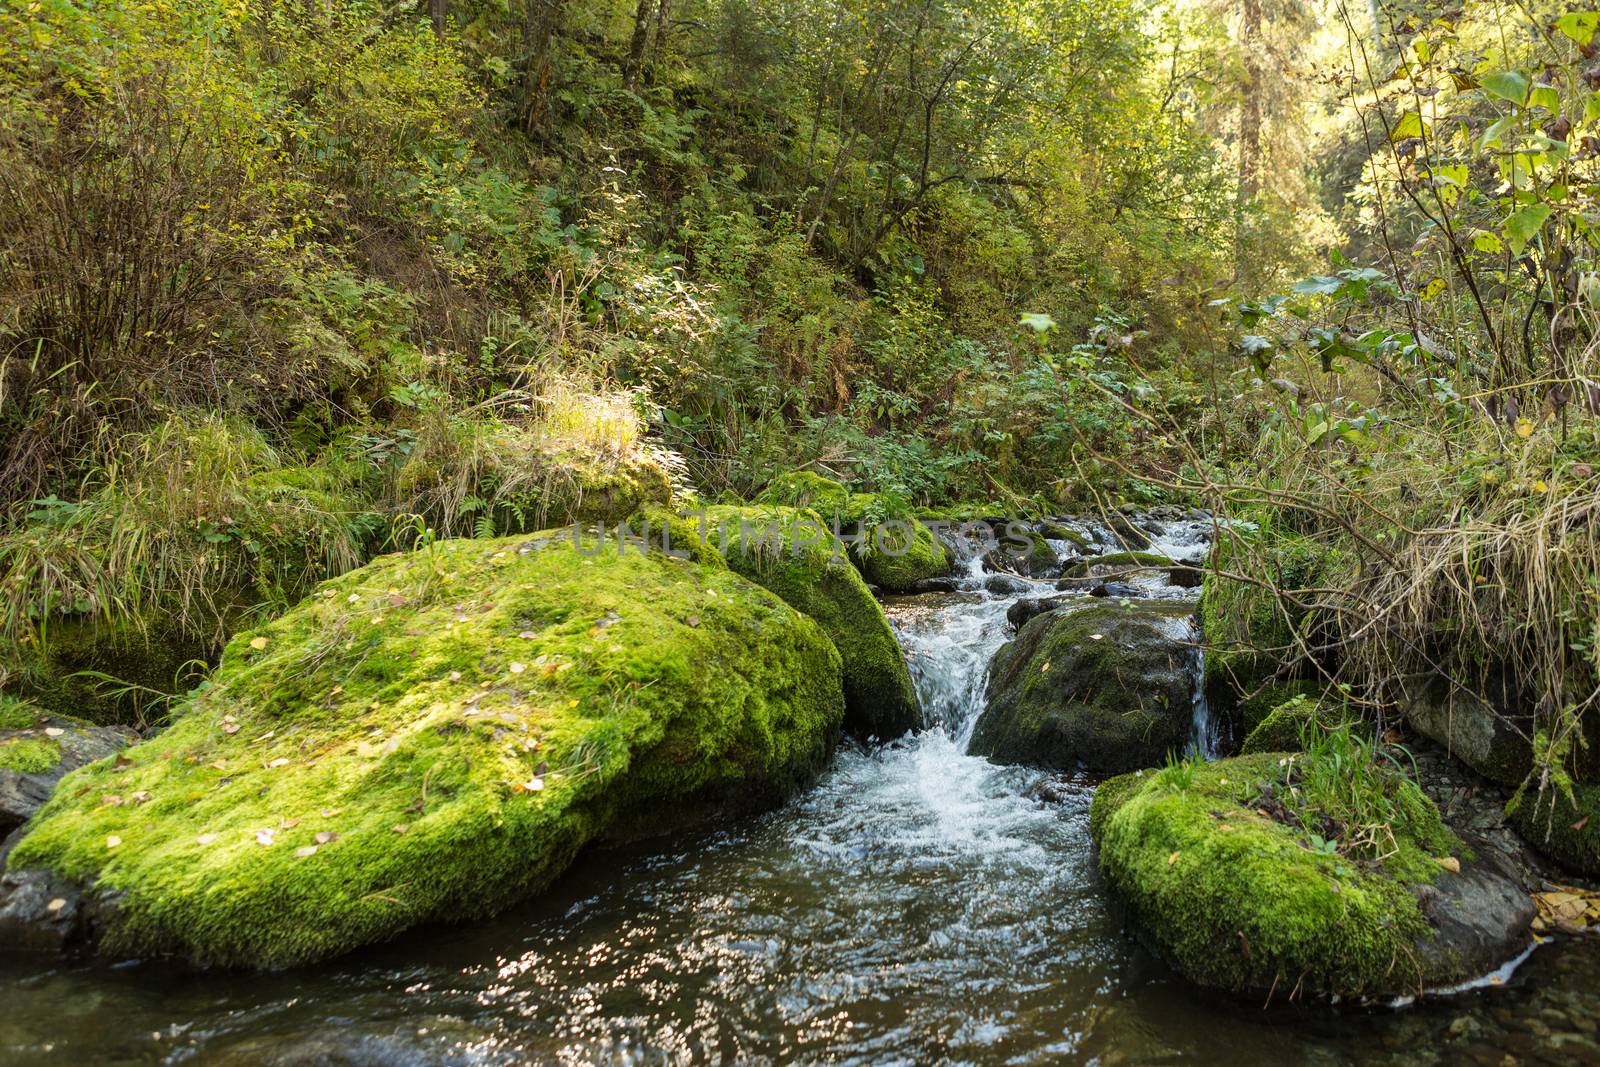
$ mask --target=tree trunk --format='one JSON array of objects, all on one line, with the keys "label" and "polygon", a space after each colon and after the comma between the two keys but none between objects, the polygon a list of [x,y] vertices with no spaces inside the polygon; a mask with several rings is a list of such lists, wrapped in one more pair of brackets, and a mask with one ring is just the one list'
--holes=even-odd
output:
[{"label": "tree trunk", "polygon": [[523,28],[523,53],[525,57],[522,97],[523,127],[530,134],[542,126],[548,110],[548,94],[550,74],[550,47],[561,18],[564,0],[529,0]]},{"label": "tree trunk", "polygon": [[656,5],[656,0],[638,0],[632,37],[624,70],[624,82],[627,88],[632,89],[636,87],[647,49],[654,20],[652,16]]},{"label": "tree trunk", "polygon": [[1241,90],[1239,121],[1237,205],[1239,224],[1236,233],[1236,276],[1247,276],[1250,257],[1245,224],[1245,213],[1258,195],[1260,183],[1262,98],[1265,89],[1261,31],[1262,15],[1261,0],[1241,0],[1239,41],[1245,77]]},{"label": "tree trunk", "polygon": [[429,0],[429,11],[433,29],[435,33],[442,36],[444,32],[447,12],[447,0]]},{"label": "tree trunk", "polygon": [[657,14],[655,38],[652,53],[652,63],[659,63],[664,56],[670,27],[671,0],[660,0]]}]

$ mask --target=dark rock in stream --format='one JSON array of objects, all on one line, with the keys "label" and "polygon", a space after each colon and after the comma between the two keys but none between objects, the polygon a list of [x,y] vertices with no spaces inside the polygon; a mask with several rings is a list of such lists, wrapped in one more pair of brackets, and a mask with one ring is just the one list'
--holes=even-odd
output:
[{"label": "dark rock in stream", "polygon": [[1014,630],[1019,630],[1030,620],[1037,616],[1068,605],[1083,603],[1082,597],[1072,596],[1056,596],[1052,597],[1020,599],[1011,604],[1007,611],[1007,620]]},{"label": "dark rock in stream", "polygon": [[[118,728],[87,725],[76,720],[53,716],[42,716],[31,725],[21,729],[0,730],[0,834],[4,834],[25,821],[48,800],[61,778],[70,771],[120,751],[138,739],[132,732]],[[19,757],[24,750],[31,755],[26,759]],[[8,764],[7,749],[13,754]]]},{"label": "dark rock in stream", "polygon": [[954,577],[934,577],[920,580],[914,584],[910,591],[912,594],[935,593],[949,593],[957,591],[960,587],[960,580]]},{"label": "dark rock in stream", "polygon": [[1424,973],[1454,977],[1459,982],[1489,973],[1522,951],[1530,942],[1529,927],[1537,911],[1522,881],[1522,872],[1483,840],[1464,834],[1463,841],[1477,856],[1458,871],[1443,871],[1434,884],[1413,887],[1435,937],[1418,941],[1417,951]]},{"label": "dark rock in stream", "polygon": [[1006,574],[991,574],[984,580],[984,590],[1000,595],[1013,595],[1027,592],[1037,587],[1033,583],[1021,578]]},{"label": "dark rock in stream", "polygon": [[1168,571],[1168,580],[1171,585],[1181,588],[1199,588],[1202,584],[1204,573],[1203,569],[1187,563],[1181,563]]},{"label": "dark rock in stream", "polygon": [[1089,596],[1097,598],[1125,598],[1129,599],[1138,598],[1146,594],[1137,587],[1125,583],[1113,582],[1107,582],[1095,585],[1089,591]]},{"label": "dark rock in stream", "polygon": [[1005,762],[1069,769],[1080,765],[1095,770],[1128,770],[1159,765],[1170,751],[1183,751],[1192,725],[1192,683],[1188,670],[1190,623],[1188,617],[1099,603],[1077,611],[1044,613],[1025,623],[1016,638],[997,653],[991,665],[985,709],[977,722],[969,751]]}]

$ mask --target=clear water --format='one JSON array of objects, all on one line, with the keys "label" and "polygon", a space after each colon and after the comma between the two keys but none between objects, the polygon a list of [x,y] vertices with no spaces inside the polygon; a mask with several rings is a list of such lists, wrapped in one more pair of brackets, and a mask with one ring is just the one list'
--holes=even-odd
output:
[{"label": "clear water", "polygon": [[779,1062],[903,1063],[1264,1064],[1600,1063],[1600,955],[1591,942],[1542,950],[1503,987],[1425,1003],[1403,1012],[1346,1015],[1324,1006],[1260,1010],[1193,991],[1125,934],[1099,883],[1085,824],[1092,783],[1082,778],[1050,779],[1052,800],[1038,799],[1041,773],[997,766],[964,753],[989,658],[1006,638],[1006,598],[972,590],[900,600],[889,606],[934,726],[923,734],[877,750],[844,748],[816,787],[781,810],[721,830],[627,850],[594,850],[544,899],[487,924],[426,929],[321,968],[276,975],[183,973],[153,964],[67,964],[0,957],[0,1064],[425,1064]]}]

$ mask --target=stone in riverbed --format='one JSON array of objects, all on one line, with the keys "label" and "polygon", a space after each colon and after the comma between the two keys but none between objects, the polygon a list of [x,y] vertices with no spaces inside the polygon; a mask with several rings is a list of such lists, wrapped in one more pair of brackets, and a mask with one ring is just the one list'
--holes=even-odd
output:
[{"label": "stone in riverbed", "polygon": [[216,673],[158,737],[70,774],[10,854],[4,914],[30,913],[23,899],[54,892],[85,920],[54,940],[96,938],[110,956],[176,955],[205,964],[281,967],[319,960],[430,921],[461,921],[490,914],[548,886],[588,841],[670,828],[720,810],[770,806],[813,778],[832,750],[844,712],[839,655],[819,625],[706,553],[704,563],[611,548],[581,553],[564,533],[446,543],[383,558],[332,581],[276,621],[233,638]]},{"label": "stone in riverbed", "polygon": [[[1386,837],[1380,858],[1349,853],[1351,808],[1329,797],[1317,781],[1353,782],[1348,776],[1307,774],[1307,757],[1272,753],[1122,776],[1101,784],[1091,805],[1090,826],[1108,882],[1136,924],[1184,976],[1199,984],[1228,991],[1286,996],[1388,997],[1461,982],[1491,971],[1526,947],[1533,909],[1514,872],[1503,870],[1498,858],[1476,859],[1441,822],[1436,808],[1408,778],[1381,767],[1354,781],[1385,814]],[[1335,848],[1324,847],[1305,827],[1308,823],[1335,835]]]},{"label": "stone in riverbed", "polygon": [[1006,763],[1022,763],[1062,769],[1080,766],[1101,770],[1124,770],[1159,765],[1169,753],[1184,750],[1192,726],[1192,684],[1187,668],[1190,619],[1143,606],[1125,608],[1102,603],[1083,608],[1052,611],[1025,622],[1015,639],[998,651],[991,666],[985,709],[976,725],[970,750]]},{"label": "stone in riverbed", "polygon": [[71,770],[120,751],[136,739],[130,730],[90,725],[75,719],[47,714],[30,703],[0,696],[0,836],[26,821],[50,796],[60,779]]}]

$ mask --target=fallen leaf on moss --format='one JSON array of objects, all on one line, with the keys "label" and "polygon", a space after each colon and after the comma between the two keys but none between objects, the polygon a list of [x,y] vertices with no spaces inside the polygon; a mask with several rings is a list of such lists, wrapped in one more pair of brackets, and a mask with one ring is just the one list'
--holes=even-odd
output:
[{"label": "fallen leaf on moss", "polygon": [[410,828],[408,824],[396,824],[390,828],[394,834],[404,835],[409,833]]},{"label": "fallen leaf on moss", "polygon": [[53,727],[48,727],[43,731],[47,737],[58,737],[63,735],[65,731],[61,728]]},{"label": "fallen leaf on moss", "polygon": [[209,846],[218,840],[218,835],[214,833],[206,833],[197,836],[196,840],[198,844],[205,846]]},{"label": "fallen leaf on moss", "polygon": [[47,910],[53,913],[58,912],[66,907],[67,901],[63,898],[55,898],[47,903]]},{"label": "fallen leaf on moss", "polygon": [[255,832],[255,839],[257,844],[263,846],[272,846],[275,842],[276,830],[269,828],[260,829]]},{"label": "fallen leaf on moss", "polygon": [[314,839],[318,845],[331,843],[339,839],[339,834],[335,831],[322,831],[315,835]]},{"label": "fallen leaf on moss", "polygon": [[318,851],[318,846],[314,845],[308,845],[295,850],[294,856],[301,859],[310,857]]},{"label": "fallen leaf on moss", "polygon": [[1174,851],[1169,855],[1168,862],[1168,866],[1174,865],[1177,861],[1180,854],[1178,851]]},{"label": "fallen leaf on moss", "polygon": [[268,644],[268,638],[264,636],[259,636],[249,641],[249,647],[254,650],[262,650],[266,648]]},{"label": "fallen leaf on moss", "polygon": [[118,847],[122,844],[122,839],[116,835],[109,835],[106,839],[106,849],[114,849]]},{"label": "fallen leaf on moss", "polygon": [[1432,860],[1441,868],[1452,873],[1460,873],[1461,867],[1459,860],[1451,856],[1436,857]]}]

